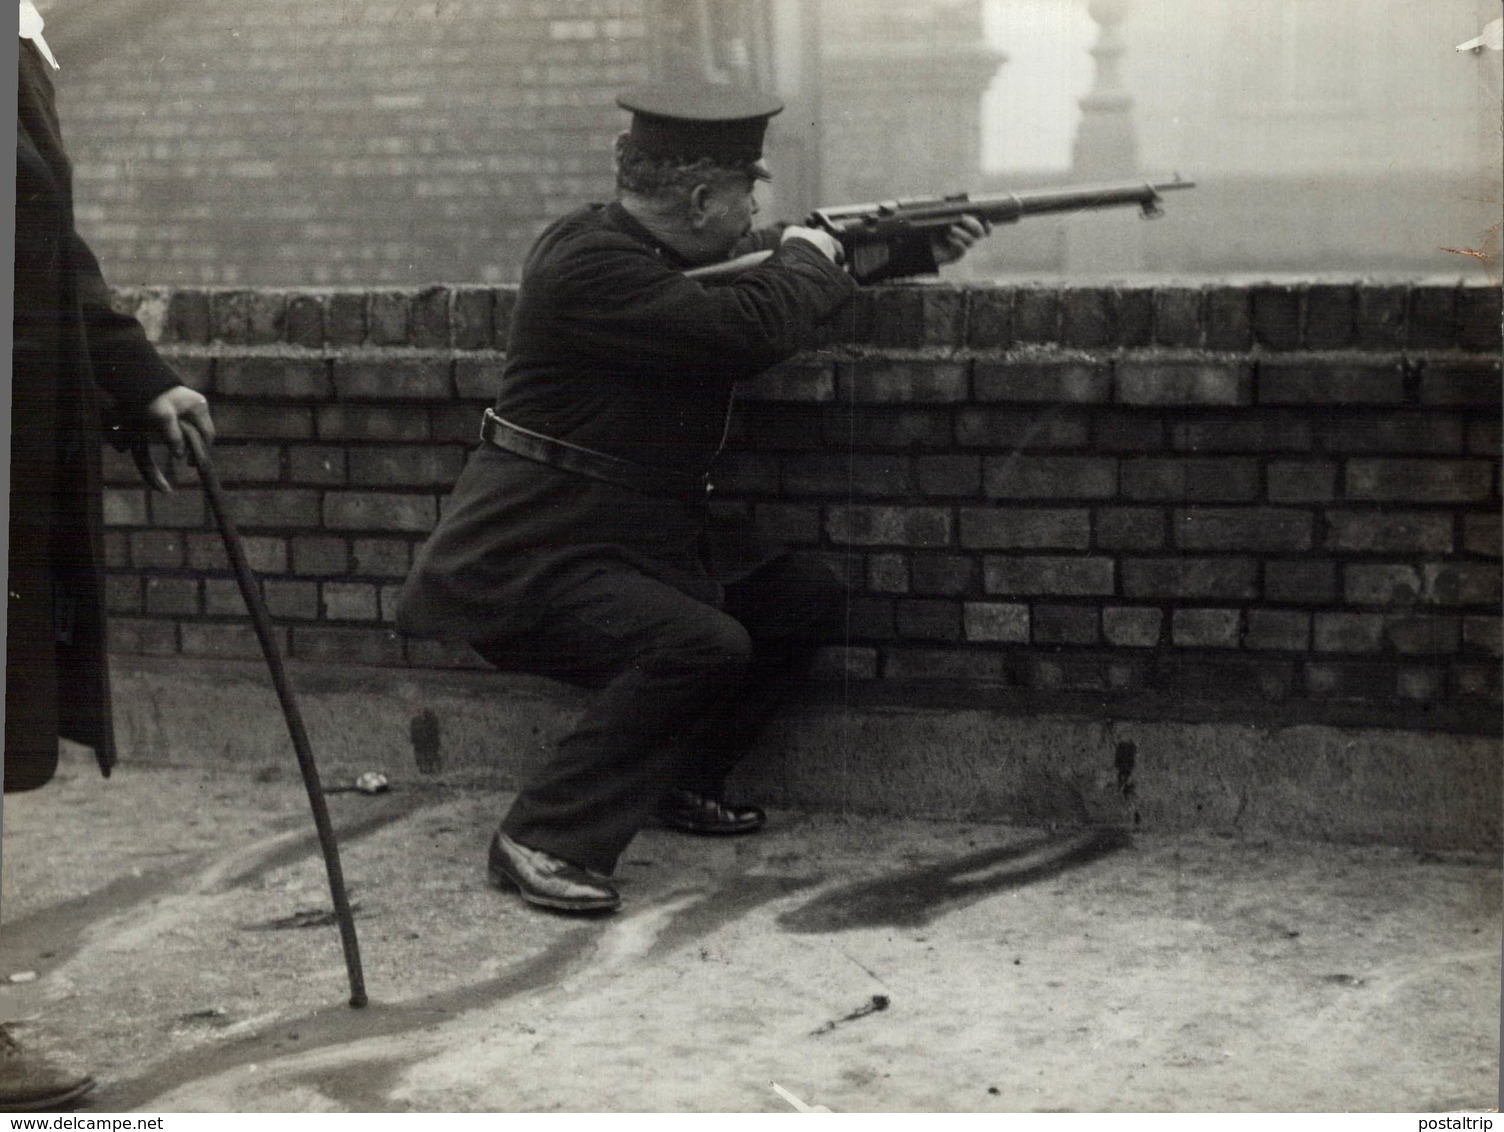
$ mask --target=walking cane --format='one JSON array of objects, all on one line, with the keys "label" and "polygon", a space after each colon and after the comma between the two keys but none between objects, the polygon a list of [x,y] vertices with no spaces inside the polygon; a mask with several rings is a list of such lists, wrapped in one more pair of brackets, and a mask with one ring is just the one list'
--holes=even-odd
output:
[{"label": "walking cane", "polygon": [[279,650],[272,633],[270,618],[245,555],[243,544],[224,500],[223,493],[202,438],[191,422],[182,421],[182,430],[220,528],[221,536],[249,611],[291,735],[316,824],[341,937],[351,991],[350,1007],[365,1007],[367,1001],[353,917],[346,892],[337,847],[320,780],[303,721],[286,676]]}]

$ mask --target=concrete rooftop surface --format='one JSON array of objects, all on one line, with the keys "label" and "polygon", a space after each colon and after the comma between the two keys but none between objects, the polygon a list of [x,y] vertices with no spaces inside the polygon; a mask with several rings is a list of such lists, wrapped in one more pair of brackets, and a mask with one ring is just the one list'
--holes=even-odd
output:
[{"label": "concrete rooftop surface", "polygon": [[806,1102],[839,1111],[1428,1111],[1495,1108],[1499,1095],[1501,880],[1498,859],[1393,848],[1071,828],[1047,829],[775,810],[763,835],[714,841],[648,829],[630,846],[618,873],[624,909],[599,919],[541,913],[485,882],[485,844],[510,795],[397,775],[388,794],[330,793],[371,1003],[355,1011],[307,801],[293,761],[258,769],[124,764],[104,782],[86,752],[70,751],[49,788],[4,799],[0,1009],[17,1038],[99,1078],[80,1111],[792,1111],[773,1083]]}]

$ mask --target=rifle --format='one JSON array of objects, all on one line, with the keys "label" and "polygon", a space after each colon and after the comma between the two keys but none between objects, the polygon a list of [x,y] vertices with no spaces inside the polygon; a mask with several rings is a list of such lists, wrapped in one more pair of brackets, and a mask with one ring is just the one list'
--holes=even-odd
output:
[{"label": "rifle", "polygon": [[[969,214],[992,225],[1014,223],[1025,217],[1136,205],[1145,217],[1162,216],[1161,193],[1195,187],[1195,182],[1181,179],[1178,175],[1170,182],[1131,182],[975,196],[963,193],[940,197],[905,198],[886,202],[817,208],[803,225],[828,231],[841,244],[849,272],[861,284],[887,277],[883,271],[906,251]],[[724,281],[762,263],[772,252],[760,251],[693,269],[684,274],[699,281]]]}]

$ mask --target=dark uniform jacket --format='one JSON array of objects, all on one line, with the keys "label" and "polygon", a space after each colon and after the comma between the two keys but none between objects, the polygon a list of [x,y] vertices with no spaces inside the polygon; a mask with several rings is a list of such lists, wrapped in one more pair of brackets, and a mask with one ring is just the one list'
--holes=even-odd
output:
[{"label": "dark uniform jacket", "polygon": [[70,166],[63,149],[47,65],[30,41],[20,42],[16,143],[17,153],[5,745],[5,789],[27,789],[46,783],[55,768],[59,735],[94,748],[106,775],[115,758],[106,663],[100,449],[101,407],[135,413],[180,380],[158,356],[136,320],[115,313],[95,258],[74,230]]},{"label": "dark uniform jacket", "polygon": [[[703,285],[682,274],[687,264],[616,204],[589,206],[552,224],[525,262],[496,412],[526,429],[652,468],[701,477],[710,468],[725,435],[734,384],[790,357],[813,342],[816,328],[849,300],[855,287],[850,277],[805,240],[783,243],[765,263],[727,283]],[[399,599],[398,624],[407,633],[480,642],[501,639],[535,624],[550,588],[577,571],[626,564],[713,605],[721,600],[721,583],[751,570],[776,549],[750,532],[708,528],[704,500],[650,493],[586,477],[483,444],[471,456],[430,539],[420,552]],[[777,244],[776,230],[754,235],[751,246]]]}]

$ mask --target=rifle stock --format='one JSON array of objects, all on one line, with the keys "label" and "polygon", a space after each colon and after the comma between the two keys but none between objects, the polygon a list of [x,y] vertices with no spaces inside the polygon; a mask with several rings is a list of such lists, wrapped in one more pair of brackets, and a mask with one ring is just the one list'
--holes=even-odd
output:
[{"label": "rifle stock", "polygon": [[[888,248],[894,241],[943,230],[968,214],[993,225],[1017,222],[1025,217],[1137,205],[1145,217],[1161,216],[1161,195],[1165,192],[1196,187],[1194,182],[1177,177],[1167,182],[1125,182],[978,196],[962,193],[941,197],[915,198],[817,209],[804,223],[828,231],[843,245],[848,267],[860,283],[877,280],[888,259]],[[691,270],[685,274],[702,282],[729,280],[765,261],[770,252],[757,252]]]}]

